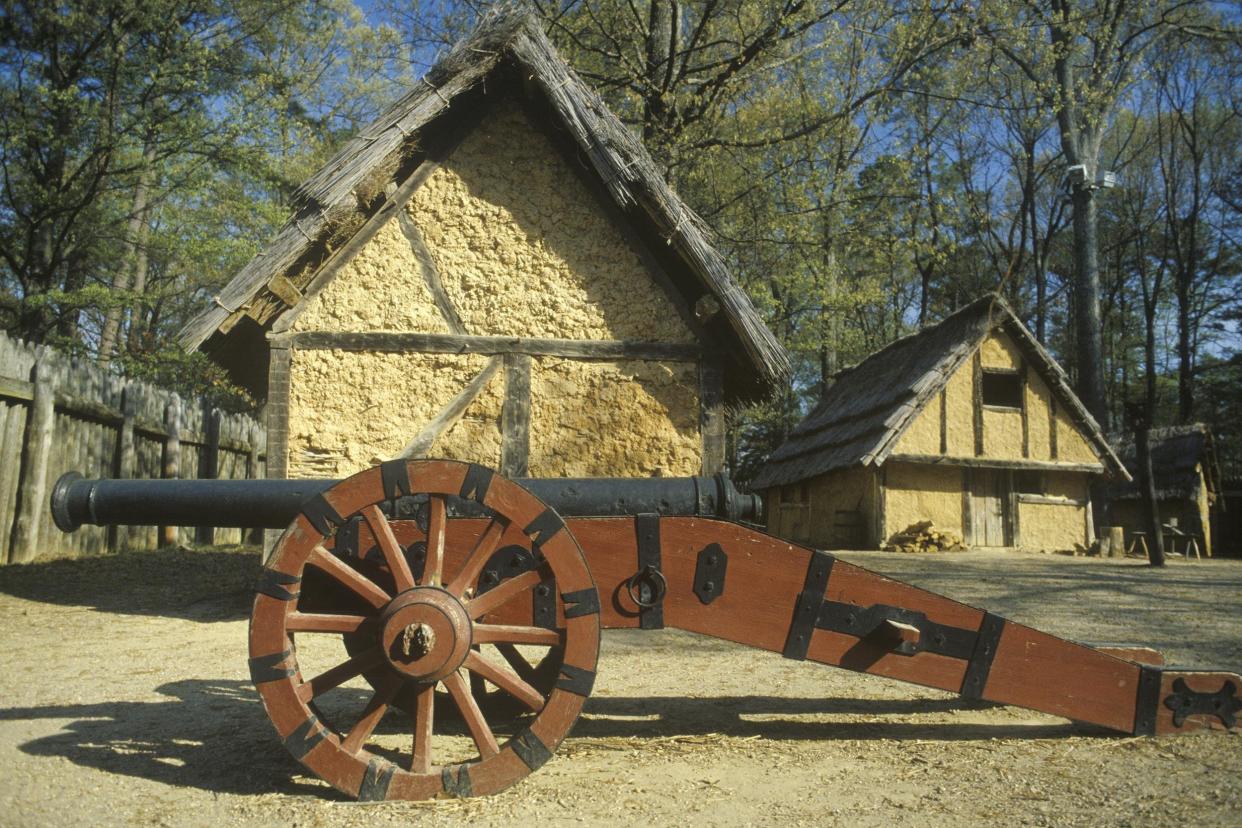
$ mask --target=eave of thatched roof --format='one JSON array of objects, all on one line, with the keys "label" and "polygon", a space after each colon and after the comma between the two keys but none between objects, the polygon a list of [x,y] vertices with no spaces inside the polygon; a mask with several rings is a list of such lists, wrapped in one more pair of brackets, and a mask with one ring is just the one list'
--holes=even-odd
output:
[{"label": "eave of thatched roof", "polygon": [[[1197,499],[1205,486],[1211,495],[1220,491],[1221,479],[1211,432],[1203,422],[1153,429],[1149,435],[1154,483],[1158,499]],[[1105,495],[1110,499],[1135,499],[1139,497],[1138,475],[1135,443],[1129,438],[1115,438],[1114,448],[1133,478],[1130,482],[1111,485]]]},{"label": "eave of thatched roof", "polygon": [[620,211],[675,253],[696,284],[679,286],[690,306],[708,294],[720,305],[711,326],[734,369],[726,372],[726,391],[734,399],[762,397],[788,379],[789,359],[730,272],[702,220],[679,199],[641,143],[559,56],[534,18],[511,8],[486,18],[411,90],[370,126],[359,133],[297,190],[294,214],[276,237],[213,298],[213,304],[189,322],[179,336],[184,348],[211,348],[247,315],[263,326],[290,307],[288,285],[302,289],[332,250],[340,248],[368,217],[385,207],[385,185],[418,162],[421,135],[459,100],[478,88],[501,66],[517,67],[528,87],[536,89]]},{"label": "eave of thatched roof", "polygon": [[883,464],[915,417],[944,387],[950,377],[972,356],[992,329],[1003,329],[1020,349],[1029,366],[1040,375],[1091,444],[1105,470],[1128,480],[1128,474],[1093,418],[1073,392],[1067,375],[1018,319],[1001,297],[989,293],[935,324],[896,341],[839,374],[817,407],[800,423],[761,468],[752,485],[761,489],[790,484],[849,466]]}]

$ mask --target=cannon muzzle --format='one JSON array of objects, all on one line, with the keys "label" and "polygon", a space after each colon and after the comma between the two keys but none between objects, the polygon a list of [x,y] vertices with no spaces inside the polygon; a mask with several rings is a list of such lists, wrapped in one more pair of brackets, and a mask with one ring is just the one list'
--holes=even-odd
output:
[{"label": "cannon muzzle", "polygon": [[[291,524],[305,501],[341,481],[328,479],[278,480],[139,480],[85,479],[74,471],[61,476],[52,490],[51,507],[54,520],[59,529],[68,533],[83,525],[136,525],[205,526],[279,529]],[[710,477],[658,478],[520,478],[515,480],[565,517],[630,515],[653,513],[671,516],[703,516],[758,523],[762,516],[762,501],[757,495],[739,492],[726,475]],[[468,503],[450,504],[450,512],[465,515],[474,513]]]}]

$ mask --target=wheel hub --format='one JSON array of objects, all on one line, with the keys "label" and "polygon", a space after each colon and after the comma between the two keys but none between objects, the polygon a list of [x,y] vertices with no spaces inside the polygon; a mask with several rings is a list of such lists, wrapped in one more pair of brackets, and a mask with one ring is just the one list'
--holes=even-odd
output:
[{"label": "wheel hub", "polygon": [[437,587],[417,587],[400,594],[389,603],[381,617],[381,646],[388,663],[399,672],[417,681],[428,682],[441,679],[457,670],[467,658],[472,642],[472,624],[466,609],[459,600],[445,590]]}]

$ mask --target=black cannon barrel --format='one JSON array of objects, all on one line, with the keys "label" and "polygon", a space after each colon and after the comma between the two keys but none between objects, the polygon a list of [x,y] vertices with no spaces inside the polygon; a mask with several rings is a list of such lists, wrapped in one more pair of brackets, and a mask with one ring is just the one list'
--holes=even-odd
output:
[{"label": "black cannon barrel", "polygon": [[[139,480],[85,479],[72,471],[62,476],[53,487],[51,507],[54,521],[62,531],[70,532],[82,525],[148,525],[283,528],[293,521],[307,499],[340,481],[336,480]],[[740,493],[725,475],[709,477],[629,479],[623,478],[520,478],[516,481],[565,516],[618,516],[652,512],[666,515],[722,517],[726,519],[759,522],[763,506],[758,495]],[[469,514],[465,508],[456,512]]]}]

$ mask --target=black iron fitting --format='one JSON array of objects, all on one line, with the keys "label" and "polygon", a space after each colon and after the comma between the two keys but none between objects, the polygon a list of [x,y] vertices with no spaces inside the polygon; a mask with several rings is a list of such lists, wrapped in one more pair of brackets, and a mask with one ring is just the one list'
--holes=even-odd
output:
[{"label": "black iron fitting", "polygon": [[[924,651],[965,660],[971,658],[978,636],[976,631],[954,627],[931,621],[921,612],[883,604],[876,604],[866,607],[836,601],[823,601],[815,627],[821,629],[846,634],[887,646],[896,654],[910,656]],[[911,626],[919,632],[916,641],[887,638],[889,621]]]},{"label": "black iron fitting", "polygon": [[1216,717],[1225,728],[1232,729],[1237,725],[1238,714],[1242,709],[1242,699],[1237,698],[1237,685],[1231,680],[1225,679],[1218,690],[1211,692],[1196,691],[1190,688],[1182,677],[1174,678],[1171,693],[1164,699],[1163,705],[1173,712],[1173,725],[1179,728],[1183,726],[1187,718],[1192,715],[1206,715]]},{"label": "black iron fitting", "polygon": [[796,660],[804,660],[808,653],[810,642],[824,598],[835,560],[834,556],[822,551],[813,551],[811,555],[804,581],[803,589],[797,595],[794,607],[793,616],[782,653],[784,657]]},{"label": "black iron fitting", "polygon": [[703,605],[709,604],[723,594],[728,561],[728,556],[719,544],[712,543],[699,552],[696,562],[693,590]]},{"label": "black iron fitting", "polygon": [[992,665],[1007,621],[1002,617],[991,613],[985,612],[981,621],[974,647],[968,662],[960,692],[964,698],[976,700],[983,699]]},{"label": "black iron fitting", "polygon": [[637,571],[625,582],[631,599],[639,606],[639,621],[641,629],[662,629],[664,625],[662,603],[667,590],[667,583],[661,569],[660,528],[660,515],[653,513],[644,513],[636,516],[635,523],[637,546]]}]

